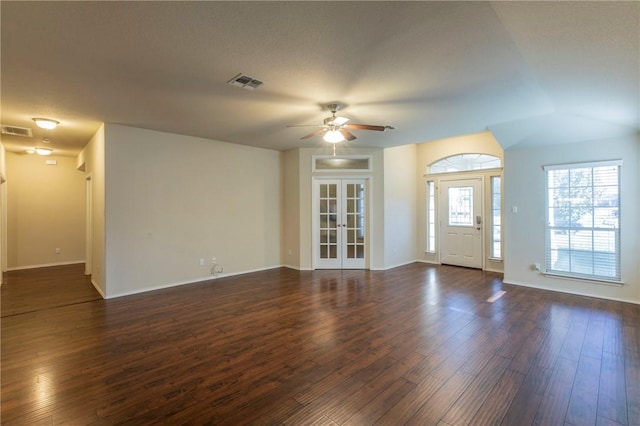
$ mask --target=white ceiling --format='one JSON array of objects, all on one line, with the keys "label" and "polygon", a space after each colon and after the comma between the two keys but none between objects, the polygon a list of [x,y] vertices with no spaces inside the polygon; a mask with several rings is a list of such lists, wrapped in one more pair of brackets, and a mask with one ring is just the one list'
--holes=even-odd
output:
[{"label": "white ceiling", "polygon": [[[348,104],[341,114],[354,122],[395,126],[397,130],[381,132],[353,131],[358,138],[350,146],[387,147],[491,130],[503,147],[555,144],[635,134],[640,130],[640,3],[632,2],[97,2],[1,2],[1,124],[34,128],[35,137],[31,139],[1,135],[6,150],[21,151],[48,136],[57,154],[74,155],[87,143],[102,121],[280,150],[323,144],[319,137],[302,141],[298,138],[314,129],[286,128],[286,124],[319,124],[328,114],[321,106],[333,100]],[[248,91],[226,84],[239,71],[265,83],[256,91]],[[35,128],[30,118],[41,116],[60,120],[61,126],[47,134]]]}]

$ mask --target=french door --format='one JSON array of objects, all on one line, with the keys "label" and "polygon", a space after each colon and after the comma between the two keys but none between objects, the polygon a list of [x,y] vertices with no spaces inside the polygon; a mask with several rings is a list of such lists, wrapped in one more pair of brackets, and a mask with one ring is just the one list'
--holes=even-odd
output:
[{"label": "french door", "polygon": [[482,246],[482,227],[483,223],[482,212],[482,180],[478,178],[446,181],[440,181],[440,199],[443,201],[440,206],[441,263],[482,269]]},{"label": "french door", "polygon": [[319,269],[365,269],[367,263],[366,254],[368,245],[367,236],[367,228],[366,179],[316,179],[314,183],[314,247],[315,267]]}]

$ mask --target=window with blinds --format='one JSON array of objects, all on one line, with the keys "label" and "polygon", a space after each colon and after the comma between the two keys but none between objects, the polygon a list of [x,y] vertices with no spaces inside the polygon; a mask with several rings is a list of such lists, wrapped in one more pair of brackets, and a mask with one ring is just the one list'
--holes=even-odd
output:
[{"label": "window with blinds", "polygon": [[603,162],[563,165],[545,166],[547,191],[546,204],[547,217],[546,236],[546,273],[555,275],[598,280],[620,282],[620,173],[621,161],[607,161]]}]

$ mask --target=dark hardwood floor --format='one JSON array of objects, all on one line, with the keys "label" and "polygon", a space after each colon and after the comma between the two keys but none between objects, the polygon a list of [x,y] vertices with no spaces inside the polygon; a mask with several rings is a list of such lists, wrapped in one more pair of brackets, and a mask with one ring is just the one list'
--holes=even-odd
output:
[{"label": "dark hardwood floor", "polygon": [[[386,271],[324,271],[300,272],[283,268],[109,300],[80,296],[72,289],[79,281],[69,277],[65,268],[41,270],[8,274],[2,288],[1,420],[3,424],[88,424],[345,425],[640,425],[640,308],[636,305],[504,285],[499,274],[453,267],[414,264]],[[486,300],[501,290],[507,292],[492,304]],[[86,292],[95,292],[85,279]],[[68,303],[59,302],[67,293]]]},{"label": "dark hardwood floor", "polygon": [[84,264],[70,265],[14,271],[5,274],[4,283],[1,289],[1,305],[0,316],[6,317],[23,313],[42,310],[90,301],[101,300],[102,298],[92,285],[89,277],[84,275]]}]

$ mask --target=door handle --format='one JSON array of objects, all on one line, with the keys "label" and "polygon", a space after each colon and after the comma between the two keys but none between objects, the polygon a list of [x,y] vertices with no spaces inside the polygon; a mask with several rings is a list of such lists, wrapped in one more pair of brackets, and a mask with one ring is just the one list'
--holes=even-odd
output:
[{"label": "door handle", "polygon": [[481,228],[480,226],[482,222],[482,217],[479,215],[477,215],[476,217],[476,221],[477,227],[476,225],[476,230],[480,230]]}]

